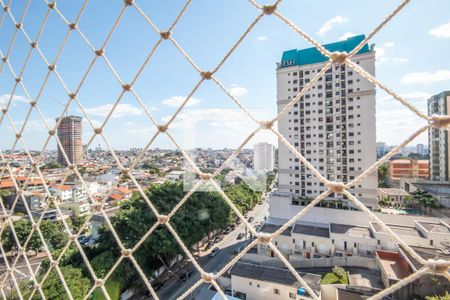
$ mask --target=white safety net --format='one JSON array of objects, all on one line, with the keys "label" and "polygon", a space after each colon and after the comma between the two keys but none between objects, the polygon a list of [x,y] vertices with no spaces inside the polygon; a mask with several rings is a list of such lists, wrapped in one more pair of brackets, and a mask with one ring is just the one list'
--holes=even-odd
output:
[{"label": "white safety net", "polygon": [[[0,229],[1,233],[9,226],[17,246],[17,255],[11,262],[8,258],[2,241],[0,248],[6,268],[0,282],[1,295],[5,300],[12,291],[21,299],[29,299],[38,294],[46,300],[42,287],[51,271],[56,271],[67,295],[67,299],[74,299],[59,265],[69,247],[75,245],[94,282],[92,287],[84,299],[89,299],[94,291],[100,287],[106,299],[110,299],[104,284],[123,260],[130,260],[153,297],[159,298],[135,257],[135,253],[145,240],[160,226],[166,226],[186,256],[201,275],[201,279],[181,295],[180,299],[186,298],[203,283],[211,283],[223,299],[227,299],[217,280],[251,249],[258,244],[266,244],[314,299],[319,299],[319,295],[309,286],[274,244],[272,240],[298,221],[313,207],[332,193],[340,193],[344,195],[378,224],[410,255],[423,265],[421,269],[378,293],[370,299],[380,299],[428,273],[440,274],[450,280],[448,270],[450,262],[442,260],[425,260],[417,253],[352,194],[348,190],[378,168],[419,135],[431,128],[449,128],[450,116],[428,116],[350,59],[396,16],[411,0],[404,1],[394,10],[350,53],[331,52],[327,50],[279,11],[282,0],[275,1],[272,5],[260,5],[254,0],[249,1],[258,14],[214,68],[207,70],[202,69],[174,38],[172,32],[191,5],[191,0],[187,1],[168,28],[158,28],[135,0],[125,0],[121,10],[101,45],[97,47],[77,25],[88,6],[86,0],[78,12],[71,12],[71,17],[66,17],[55,2],[40,0],[46,4],[46,15],[33,39],[30,35],[25,21],[31,0],[24,0],[23,10],[19,17],[10,11],[15,0],[0,0],[1,8],[0,27],[8,19],[16,25],[12,38],[5,46],[6,40],[0,36],[0,43],[5,51],[1,51],[0,74],[10,73],[15,80],[9,91],[9,99],[1,105],[0,125],[6,123],[12,127],[15,141],[11,149],[23,148],[33,168],[28,173],[36,175],[22,183],[17,180],[7,155],[0,153],[2,174],[11,178],[18,193],[15,202],[23,201],[33,226],[30,234],[22,244],[14,229],[13,209],[8,212],[2,202],[2,212],[7,216]],[[120,178],[127,176],[132,181],[152,212],[158,220],[132,249],[126,249],[103,207],[112,189],[99,201],[89,195],[90,202],[103,216],[121,251],[121,256],[103,278],[98,278],[78,238],[90,219],[81,226],[78,233],[68,234],[68,241],[56,258],[52,256],[41,229],[44,214],[37,220],[32,217],[23,192],[29,189],[30,180],[41,180],[47,195],[51,194],[45,177],[40,169],[44,160],[44,151],[52,141],[63,147],[56,133],[59,123],[71,105],[77,105],[93,134],[87,143],[89,147],[95,138],[101,138],[121,171]],[[325,178],[274,126],[325,73],[331,66],[344,64],[387,93],[429,124],[421,128],[350,182],[333,182]],[[241,102],[215,75],[261,20],[268,17],[277,18],[319,50],[329,61],[279,113],[270,120],[259,120]],[[328,188],[273,234],[258,233],[244,217],[214,178],[224,170],[242,150],[253,136],[262,130],[271,132]],[[171,126],[190,101],[193,95],[205,81],[214,82],[251,120],[260,125],[240,145],[215,173],[202,173],[190,155],[171,134]],[[172,226],[171,219],[197,189],[206,182],[214,188],[255,238],[216,274],[206,273]],[[160,214],[132,173],[158,135],[166,135],[180,151],[192,169],[201,179],[167,215]],[[191,91],[169,119],[163,124],[158,123],[141,97],[133,87],[158,48],[162,43],[171,43],[196,71],[199,77]],[[125,82],[111,62],[105,49],[114,33],[121,24],[122,18],[127,10],[135,10],[160,37],[154,45],[131,81]],[[124,167],[102,131],[127,93],[136,99],[145,115],[150,119],[149,125],[157,131],[128,167]],[[78,97],[79,91],[89,79],[89,73],[101,59],[108,67],[122,89],[102,124],[95,126]],[[70,90],[64,78],[57,69],[58,62],[72,35],[78,35],[92,52],[92,57],[85,72],[74,90]],[[55,127],[49,125],[41,109],[40,98],[50,76],[55,77],[66,93],[67,101]],[[61,44],[57,46],[55,59],[50,60],[39,44],[42,33],[50,16],[57,17],[67,28],[67,32]],[[48,136],[38,156],[31,154],[23,134],[32,112],[37,113],[48,131]],[[37,232],[50,263],[47,272],[42,277],[34,273],[26,250],[31,236]],[[48,68],[37,94],[32,96],[22,75],[27,68],[32,53],[37,54]],[[11,104],[19,88],[24,91],[29,107],[24,120],[14,120],[10,114]],[[14,52],[13,46],[18,36],[24,37],[29,44],[28,52],[19,68],[13,66],[8,59]],[[24,264],[34,285],[33,292],[25,297],[20,289],[18,263]],[[58,214],[62,214],[59,203],[48,195],[44,212],[54,206]],[[74,173],[83,186],[87,186],[77,165],[68,164],[68,171]],[[72,231],[62,215],[61,220],[67,234]],[[6,290],[6,285],[13,281],[14,291]],[[65,159],[69,162],[68,156],[64,153]],[[33,24],[34,32],[38,25]]]}]

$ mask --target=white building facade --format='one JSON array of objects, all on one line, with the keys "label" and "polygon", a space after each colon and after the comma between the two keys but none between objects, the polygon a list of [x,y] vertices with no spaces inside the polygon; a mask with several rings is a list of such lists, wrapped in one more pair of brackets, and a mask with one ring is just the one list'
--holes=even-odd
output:
[{"label": "white building facade", "polygon": [[262,143],[255,144],[254,147],[254,170],[257,172],[265,172],[263,171],[271,172],[274,170],[275,156],[275,151],[274,146],[268,143],[260,142]]},{"label": "white building facade", "polygon": [[[429,131],[429,151],[430,159],[429,168],[430,179],[434,181],[449,181],[450,173],[449,163],[450,159],[450,151],[449,135],[447,129],[431,128]],[[428,115],[449,115],[450,91],[445,91],[441,93],[433,96],[428,101]]]},{"label": "white building facade", "polygon": [[[372,165],[376,160],[375,103],[375,86],[364,79],[360,75],[344,65],[333,65],[305,95],[279,120],[278,129],[283,135],[322,175],[330,180],[346,182],[350,181]],[[329,61],[313,47],[306,49],[285,51],[277,70],[277,97],[278,113],[282,110],[325,65]],[[283,143],[279,142],[278,164],[279,180],[279,192],[292,194],[293,198],[298,197],[314,198],[327,189],[295,156]],[[377,173],[372,173],[350,191],[367,206],[372,209],[377,208]],[[375,74],[375,52],[366,45],[351,59],[371,74]],[[331,51],[351,51],[365,36],[359,35],[337,43],[323,45]],[[355,207],[340,195],[330,195],[329,200],[340,200],[350,207]],[[272,201],[282,201],[287,198],[283,197]]]}]

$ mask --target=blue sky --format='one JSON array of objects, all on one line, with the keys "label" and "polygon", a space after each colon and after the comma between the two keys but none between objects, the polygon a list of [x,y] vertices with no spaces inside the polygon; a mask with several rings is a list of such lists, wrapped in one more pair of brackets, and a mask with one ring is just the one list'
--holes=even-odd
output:
[{"label": "blue sky", "polygon": [[[438,0],[431,5],[425,1],[413,1],[373,39],[377,52],[376,77],[389,87],[406,97],[422,110],[426,112],[426,100],[429,96],[450,88],[450,16],[450,2]],[[275,68],[284,50],[309,47],[309,43],[273,15],[262,19],[216,74],[217,78],[247,107],[260,118],[267,119],[276,114],[276,85]],[[259,13],[248,1],[238,0],[218,1],[194,0],[173,31],[173,37],[200,68],[206,70],[213,69]],[[212,82],[206,81],[195,93],[171,131],[179,143],[187,147],[235,148],[255,127],[248,118],[240,113],[235,104]],[[322,43],[329,43],[354,34],[369,34],[401,1],[282,1],[279,10],[306,32]],[[199,75],[171,42],[163,41],[133,87],[156,120],[162,124],[176,110],[178,105],[199,80]],[[127,9],[105,50],[106,55],[124,82],[130,82],[159,37],[134,7]],[[125,94],[117,111],[105,129],[106,136],[115,149],[125,149],[144,146],[154,132],[148,119],[133,96]],[[121,92],[121,87],[103,60],[99,58],[80,90],[79,100],[96,125],[101,124],[112,104]],[[377,88],[377,140],[395,144],[406,138],[425,122]],[[91,0],[79,22],[79,28],[95,48],[100,47],[121,10],[123,1]],[[70,90],[75,90],[93,57],[92,52],[77,32],[72,32],[57,64],[57,69]],[[61,113],[68,96],[55,76],[51,75],[39,100],[42,113],[51,126]],[[160,1],[135,1],[159,29],[168,28],[183,5],[183,1]],[[58,15],[52,12],[43,31],[39,46],[49,61],[53,60],[68,29]],[[39,55],[34,51],[24,72],[23,81],[32,97],[36,97],[47,69]],[[23,135],[30,149],[41,149],[46,137],[46,131],[38,114],[34,111]],[[32,1],[23,23],[24,29],[34,41],[47,9],[43,1]],[[9,58],[14,71],[18,74],[29,49],[27,40],[19,32]],[[28,107],[23,89],[18,88],[10,112],[16,126],[20,126],[26,115]],[[6,65],[0,74],[0,102],[8,100],[15,80]],[[14,31],[14,25],[8,16],[0,27],[0,50],[6,53]],[[83,1],[58,1],[58,8],[69,21],[74,21]],[[10,149],[14,139],[9,122],[4,119],[0,127],[0,149]],[[15,18],[19,19],[25,1],[13,1],[11,11]],[[155,146],[174,148],[166,136],[162,135],[155,140]],[[271,134],[261,133],[250,141],[249,145],[264,139],[277,143]],[[93,133],[86,122],[83,126],[85,143]],[[80,109],[74,103],[69,110],[70,114],[81,115]],[[411,144],[426,143],[428,135],[424,134]],[[192,119],[203,119],[193,126],[185,126]],[[91,146],[104,145],[98,136]],[[51,142],[47,149],[55,149],[55,142]]]}]

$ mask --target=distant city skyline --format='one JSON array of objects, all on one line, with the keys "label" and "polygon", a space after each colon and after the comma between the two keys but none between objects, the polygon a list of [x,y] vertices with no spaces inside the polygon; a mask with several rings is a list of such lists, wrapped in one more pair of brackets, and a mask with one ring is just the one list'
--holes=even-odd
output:
[{"label": "distant city skyline", "polygon": [[[377,71],[376,78],[426,112],[426,100],[432,95],[448,89],[450,82],[450,62],[445,58],[450,51],[449,17],[445,12],[450,8],[450,2],[438,0],[433,7],[426,3],[417,1],[410,4],[391,25],[379,32],[371,42],[375,43]],[[285,50],[306,48],[312,46],[276,18],[264,18],[245,39],[216,75],[226,88],[247,107],[264,111],[264,120],[275,116],[276,83],[274,76],[276,64]],[[256,10],[248,3],[222,2],[190,6],[173,31],[173,37],[202,69],[213,69],[247,27]],[[283,2],[278,9],[321,43],[335,42],[356,34],[367,34],[393,9],[396,3],[381,6],[376,3],[363,3],[351,0],[344,5],[322,1],[310,3]],[[165,123],[198,81],[199,75],[170,42],[164,40],[133,87],[157,122]],[[215,122],[208,121],[206,127],[198,129],[199,147],[237,148],[254,127],[236,127],[221,110],[239,109],[213,82],[205,82],[194,94],[179,118],[189,118],[190,110],[202,110],[196,116],[206,115],[216,117]],[[128,10],[104,52],[124,82],[130,81],[159,37],[134,10]],[[145,146],[156,130],[136,100],[127,93],[103,130],[112,147],[120,150]],[[79,98],[94,126],[101,125],[121,91],[121,87],[103,60],[99,59],[80,90]],[[407,138],[424,122],[389,95],[377,88],[377,139],[393,145]],[[75,32],[70,38],[56,67],[70,90],[74,90],[86,70],[93,54]],[[120,10],[121,3],[112,3],[109,11],[102,11],[102,5],[92,4],[80,20],[79,27],[95,47],[102,43]],[[55,104],[54,99],[64,103],[69,98],[53,75],[49,80],[39,100],[43,114],[50,127],[54,125],[54,118],[61,117],[62,107]],[[57,17],[50,20],[43,32],[39,47],[49,60],[53,59],[67,29]],[[167,28],[183,3],[158,3],[140,3],[159,28]],[[36,96],[47,69],[37,54],[32,56],[23,76],[23,81],[32,97]],[[47,129],[34,111],[22,136],[31,150],[40,150],[46,138]],[[17,88],[10,111],[15,126],[20,130],[28,106],[24,90]],[[23,36],[19,34],[8,58],[16,73],[20,70],[22,61],[29,47]],[[23,21],[23,27],[33,40],[44,16],[44,11],[31,9]],[[14,80],[7,68],[0,75],[3,84],[0,90],[0,103],[6,104],[10,97]],[[6,118],[0,126],[0,149],[10,149],[14,142],[14,135]],[[10,20],[6,19],[0,33],[6,42],[0,44],[1,52],[5,54],[15,26],[6,26]],[[168,138],[162,135],[154,141],[154,147],[176,148]],[[274,134],[261,134],[258,140],[249,141],[248,149],[261,140],[276,144]],[[66,2],[58,5],[61,10],[76,12],[79,8],[77,4]],[[179,143],[183,138],[183,130],[173,124],[170,131]],[[87,142],[93,133],[84,117],[83,143]],[[428,144],[425,132],[409,145]],[[73,103],[68,110],[69,114],[82,116],[80,109]],[[106,148],[100,137],[96,137],[91,146]],[[220,138],[210,132],[222,123]],[[15,17],[22,8],[19,4],[11,9]],[[424,17],[419,25],[415,20],[416,11]],[[102,12],[105,22],[97,23],[96,16]],[[370,21],[362,12],[371,11]],[[237,15],[236,22],[229,23],[229,18]],[[55,143],[49,143],[48,149],[56,149]],[[431,50],[433,55],[422,56]],[[153,11],[165,12],[157,15]]]}]

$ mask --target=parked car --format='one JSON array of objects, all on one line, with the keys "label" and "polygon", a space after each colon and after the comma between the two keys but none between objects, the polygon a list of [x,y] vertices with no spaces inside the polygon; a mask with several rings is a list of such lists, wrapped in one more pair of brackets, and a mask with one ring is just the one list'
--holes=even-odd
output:
[{"label": "parked car", "polygon": [[207,243],[205,247],[205,251],[206,250],[210,249],[213,245],[214,243],[211,241]]},{"label": "parked car", "polygon": [[231,231],[232,230],[231,227],[227,227],[224,231],[224,234],[229,234]]},{"label": "parked car", "polygon": [[241,239],[246,235],[242,232],[238,234],[237,239],[239,240]]},{"label": "parked car", "polygon": [[224,292],[225,294],[226,295],[232,296],[232,292],[231,288],[227,288],[227,290],[226,288]]},{"label": "parked car", "polygon": [[240,219],[239,218],[236,222],[237,226],[238,225],[242,224],[242,220]]},{"label": "parked car", "polygon": [[237,224],[235,223],[231,225],[231,229],[234,230],[237,226]]},{"label": "parked car", "polygon": [[193,269],[189,269],[185,271],[180,277],[180,278],[182,281],[186,281],[191,277],[194,272],[194,270]]},{"label": "parked car", "polygon": [[248,222],[252,222],[254,219],[254,217],[249,217],[248,220]]},{"label": "parked car", "polygon": [[217,243],[221,241],[222,240],[222,236],[218,236],[214,239],[214,243]]},{"label": "parked car", "polygon": [[213,249],[209,255],[211,257],[215,257],[220,250],[221,249],[217,247]]}]

